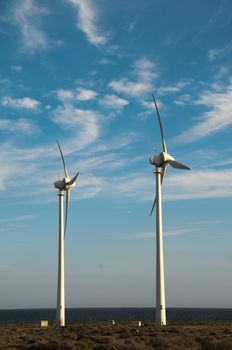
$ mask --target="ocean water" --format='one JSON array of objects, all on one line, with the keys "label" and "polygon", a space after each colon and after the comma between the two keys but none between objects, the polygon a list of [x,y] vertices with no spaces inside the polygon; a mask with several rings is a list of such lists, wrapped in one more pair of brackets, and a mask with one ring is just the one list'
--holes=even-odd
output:
[{"label": "ocean water", "polygon": [[[150,321],[155,320],[155,308],[71,308],[66,310],[66,323],[79,322],[105,321],[114,319],[116,321],[131,321],[135,320]],[[186,321],[184,320],[193,321],[218,320],[232,321],[232,309],[183,308],[167,308],[167,320],[174,321]],[[0,310],[0,324],[17,324],[38,323],[42,320],[47,320],[51,323],[55,323],[56,315],[56,309],[17,309],[15,310]]]}]

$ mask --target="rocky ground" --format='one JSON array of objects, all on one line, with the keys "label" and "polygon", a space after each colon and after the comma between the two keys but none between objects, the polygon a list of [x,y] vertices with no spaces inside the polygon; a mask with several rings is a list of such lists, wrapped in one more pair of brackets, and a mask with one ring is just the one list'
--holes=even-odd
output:
[{"label": "rocky ground", "polygon": [[55,326],[49,326],[45,329],[35,325],[12,325],[0,326],[0,350],[11,349],[11,350],[22,349],[33,350],[46,349],[53,350],[57,349],[62,350],[140,350],[151,350],[155,349],[160,350],[168,349],[173,350],[212,350],[232,350],[232,324],[228,322],[216,321],[202,322],[174,322],[164,327],[158,327],[152,322],[145,322],[140,328],[137,322],[117,323],[114,325],[101,322],[89,323],[80,323],[70,324],[65,327],[59,328]]}]

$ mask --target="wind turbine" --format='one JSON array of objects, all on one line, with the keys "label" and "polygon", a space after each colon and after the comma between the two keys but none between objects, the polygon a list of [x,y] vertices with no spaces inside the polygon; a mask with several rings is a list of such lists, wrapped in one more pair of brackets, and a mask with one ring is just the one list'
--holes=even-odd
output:
[{"label": "wind turbine", "polygon": [[[57,143],[60,153],[63,165],[64,171],[64,175],[63,179],[58,181],[54,182],[54,187],[59,190],[58,197],[59,195],[59,237],[58,260],[58,274],[57,297],[57,322],[59,326],[65,326],[65,297],[64,274],[64,242],[67,224],[68,214],[70,195],[70,190],[75,186],[75,182],[79,174],[79,172],[70,180],[67,169],[65,164],[64,157],[58,140]],[[63,202],[64,192],[66,192],[66,203],[65,224],[64,221],[64,209]]]},{"label": "wind turbine", "polygon": [[156,182],[156,196],[154,200],[150,215],[152,215],[153,211],[156,205],[156,323],[159,325],[166,325],[166,317],[165,294],[164,271],[163,244],[162,219],[162,210],[161,187],[167,168],[170,164],[173,168],[187,170],[191,169],[185,165],[175,161],[174,157],[168,154],[161,120],[157,104],[155,99],[153,95],[153,99],[155,106],[159,124],[162,142],[162,147],[163,151],[158,155],[153,156],[149,158],[151,164],[155,166]]}]

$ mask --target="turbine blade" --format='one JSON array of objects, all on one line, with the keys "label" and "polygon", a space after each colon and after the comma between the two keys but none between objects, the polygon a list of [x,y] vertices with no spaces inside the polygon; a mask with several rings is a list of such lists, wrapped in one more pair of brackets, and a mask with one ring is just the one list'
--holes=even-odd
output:
[{"label": "turbine blade", "polygon": [[65,218],[64,233],[64,237],[65,239],[67,225],[68,215],[69,206],[70,194],[70,189],[66,190],[66,209]]},{"label": "turbine blade", "polygon": [[163,128],[159,112],[158,108],[154,95],[152,95],[156,110],[158,118],[160,128],[161,136],[162,140],[163,152],[167,153],[167,149],[165,140],[164,135]]},{"label": "turbine blade", "polygon": [[169,160],[169,164],[174,168],[186,170],[191,170],[190,168],[183,164],[176,161],[171,160],[170,162]]},{"label": "turbine blade", "polygon": [[77,172],[77,174],[66,184],[71,185],[76,181],[76,180],[79,174],[79,172]]},{"label": "turbine blade", "polygon": [[155,197],[152,207],[150,214],[150,216],[152,216],[156,203],[156,197]]},{"label": "turbine blade", "polygon": [[[161,184],[162,186],[164,176],[168,165],[165,165],[163,169],[163,172],[161,176]],[[151,216],[154,210],[156,203],[156,197],[155,197],[152,207],[150,214],[150,216]]]},{"label": "turbine blade", "polygon": [[65,177],[68,178],[69,177],[68,174],[64,159],[64,157],[59,143],[58,140],[56,141],[61,155],[63,165]]}]

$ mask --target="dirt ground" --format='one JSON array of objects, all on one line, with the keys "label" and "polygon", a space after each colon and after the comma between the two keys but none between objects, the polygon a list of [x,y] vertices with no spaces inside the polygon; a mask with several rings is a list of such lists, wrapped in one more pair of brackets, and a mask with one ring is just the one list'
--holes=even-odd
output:
[{"label": "dirt ground", "polygon": [[49,326],[45,329],[35,325],[24,325],[0,326],[0,350],[11,349],[11,350],[22,349],[33,350],[46,349],[53,350],[57,349],[62,350],[140,350],[149,350],[153,349],[162,350],[167,349],[174,350],[178,350],[182,349],[187,350],[232,350],[232,323],[219,321],[207,321],[202,322],[174,322],[164,327],[158,327],[152,322],[144,322],[140,328],[137,322],[117,323],[114,325],[102,322],[88,323],[80,323],[70,324],[65,327],[59,328],[55,326]]}]

